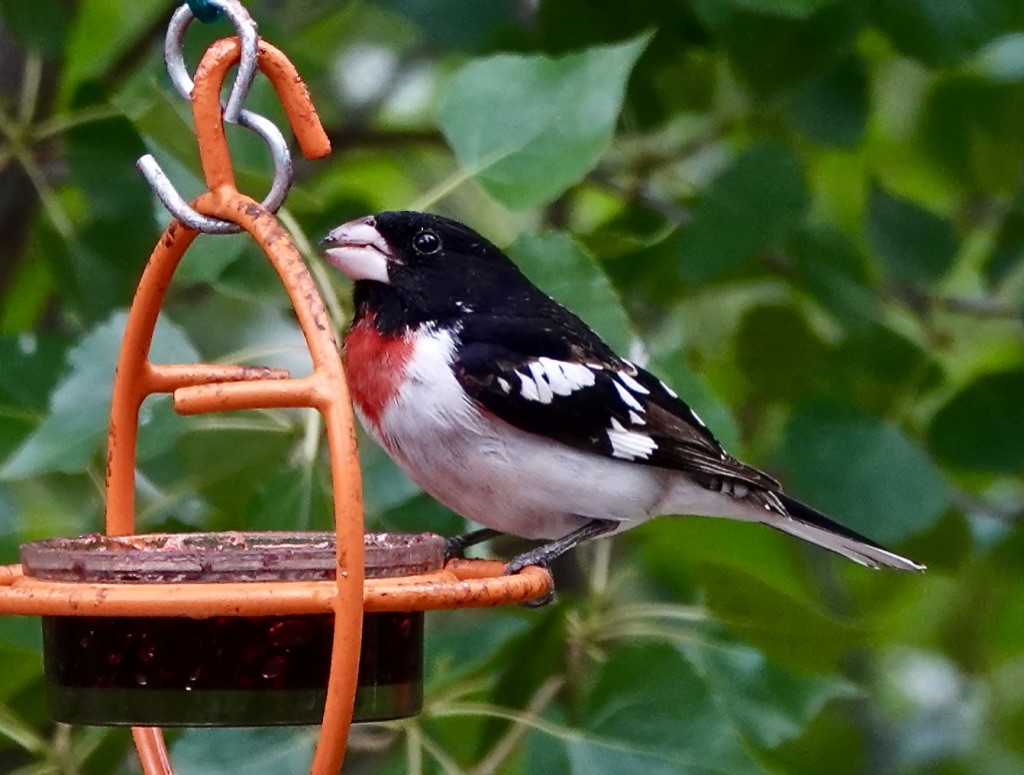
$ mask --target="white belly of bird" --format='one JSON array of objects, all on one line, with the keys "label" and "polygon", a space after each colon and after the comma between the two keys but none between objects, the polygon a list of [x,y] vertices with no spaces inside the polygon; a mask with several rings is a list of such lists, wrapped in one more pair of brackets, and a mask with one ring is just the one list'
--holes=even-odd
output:
[{"label": "white belly of bird", "polygon": [[724,514],[732,505],[724,497],[693,484],[676,472],[622,461],[579,450],[515,428],[475,406],[460,388],[448,364],[453,347],[450,336],[442,332],[419,336],[401,390],[381,414],[379,429],[364,420],[363,424],[421,488],[454,511],[484,526],[528,538],[559,538],[579,526],[589,517],[622,521],[622,530],[660,514],[677,513]]}]

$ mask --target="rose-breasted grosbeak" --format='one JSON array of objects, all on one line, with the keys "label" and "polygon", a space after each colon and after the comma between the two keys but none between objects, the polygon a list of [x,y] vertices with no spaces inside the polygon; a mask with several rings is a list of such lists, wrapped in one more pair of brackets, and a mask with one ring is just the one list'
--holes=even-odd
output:
[{"label": "rose-breasted grosbeak", "polygon": [[354,281],[355,318],[344,342],[346,371],[355,408],[365,428],[421,488],[448,507],[488,528],[457,539],[452,545],[461,548],[500,533],[551,541],[512,560],[507,572],[547,562],[589,538],[621,531],[659,515],[709,515],[763,523],[871,567],[920,570],[924,567],[891,552],[783,493],[777,480],[729,455],[693,410],[657,377],[617,355],[580,319],[534,286],[498,248],[464,225],[442,217],[414,212],[385,212],[336,227],[323,241],[325,259]]}]

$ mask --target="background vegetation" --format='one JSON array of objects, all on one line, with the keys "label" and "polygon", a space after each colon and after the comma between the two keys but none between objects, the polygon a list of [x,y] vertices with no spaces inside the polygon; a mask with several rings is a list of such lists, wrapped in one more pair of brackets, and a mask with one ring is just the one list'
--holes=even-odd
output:
[{"label": "background vegetation", "polygon": [[[329,161],[304,165],[282,217],[302,248],[342,221],[382,209],[427,208],[462,219],[506,247],[539,282],[677,387],[733,451],[779,476],[792,492],[929,566],[926,575],[874,573],[764,529],[709,520],[665,519],[581,550],[556,569],[562,594],[549,609],[450,613],[429,617],[427,709],[417,720],[354,731],[347,770],[356,773],[942,773],[1024,773],[1024,262],[1024,6],[1012,0],[710,0],[370,1],[252,0],[263,35],[286,50],[308,80],[336,147]],[[113,364],[130,294],[166,217],[133,166],[150,149],[187,195],[201,191],[189,111],[170,90],[159,51],[170,2],[0,0],[0,562],[15,562],[20,541],[100,529],[105,424]],[[320,420],[305,412],[272,411],[183,419],[158,399],[146,405],[139,479],[140,529],[313,528],[329,524]],[[244,237],[203,238],[185,260],[161,326],[157,358],[252,362],[308,369],[295,322],[266,264]],[[53,727],[42,705],[38,622],[0,619],[0,771],[112,773],[134,770],[127,731]],[[309,730],[179,732],[172,751],[183,773],[305,771],[313,738]],[[456,532],[463,524],[420,493],[369,443],[363,445],[369,527]],[[243,189],[263,195],[269,165],[258,142],[231,135]],[[348,315],[348,288],[312,259],[340,327]],[[190,29],[189,62],[227,25]],[[259,83],[250,104],[283,122],[268,87]]]}]

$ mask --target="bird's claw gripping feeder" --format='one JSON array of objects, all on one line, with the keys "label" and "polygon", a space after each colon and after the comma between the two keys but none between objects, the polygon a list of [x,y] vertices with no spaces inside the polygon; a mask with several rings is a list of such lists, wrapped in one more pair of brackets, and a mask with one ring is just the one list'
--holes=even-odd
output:
[{"label": "bird's claw gripping feeder", "polygon": [[[323,303],[303,259],[274,216],[292,181],[288,146],[275,124],[241,107],[257,69],[271,80],[304,156],[325,157],[331,149],[304,84],[286,55],[258,38],[255,25],[237,0],[194,0],[175,12],[167,34],[166,57],[173,84],[191,103],[208,192],[188,203],[176,192],[151,156],[140,158],[139,167],[174,217],[148,260],[129,313],[117,367],[110,420],[105,512],[106,534],[25,544],[19,565],[0,566],[0,614],[42,615],[48,700],[55,719],[77,723],[130,725],[145,774],[172,773],[160,726],[244,726],[323,722],[310,772],[322,775],[339,771],[351,722],[408,716],[418,712],[422,682],[422,618],[425,610],[509,604],[542,598],[552,590],[549,572],[535,566],[507,576],[500,561],[444,560],[444,542],[435,535],[363,535],[363,508],[352,413],[340,356]],[[141,403],[154,393],[169,393],[181,414],[282,407],[314,409],[322,414],[330,453],[335,533],[134,534],[136,441]],[[254,366],[149,363],[148,354],[162,301],[176,267],[197,235],[248,231],[272,263],[293,305],[314,365],[311,374],[297,379],[284,371]],[[274,184],[262,205],[236,189],[223,126],[225,119],[253,130],[268,144],[274,160]],[[222,12],[234,24],[239,36],[214,42],[203,56],[192,85],[181,55],[181,40],[194,12],[206,21]],[[239,66],[231,94],[222,109],[219,94],[230,67]]]}]

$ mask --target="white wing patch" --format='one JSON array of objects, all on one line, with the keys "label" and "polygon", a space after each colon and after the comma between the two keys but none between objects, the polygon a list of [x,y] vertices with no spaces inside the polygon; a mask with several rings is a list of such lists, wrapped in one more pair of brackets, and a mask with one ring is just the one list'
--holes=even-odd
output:
[{"label": "white wing patch", "polygon": [[507,394],[511,392],[511,384],[506,380],[498,376],[497,381],[502,391]]},{"label": "white wing patch", "polygon": [[650,391],[642,385],[639,382],[626,372],[619,372],[617,376],[627,388],[636,393],[643,395],[648,395]]},{"label": "white wing patch", "polygon": [[665,391],[665,392],[673,398],[678,398],[678,394],[669,387],[664,381],[660,381],[660,385]]},{"label": "white wing patch", "polygon": [[544,404],[549,404],[553,399],[554,393],[549,382],[545,368],[539,361],[528,363],[528,368],[533,378],[539,398],[539,401]]},{"label": "white wing patch", "polygon": [[644,408],[634,396],[630,393],[628,389],[618,382],[613,380],[612,383],[624,403],[629,407],[639,412],[644,411]]},{"label": "white wing patch", "polygon": [[525,375],[517,371],[516,374],[521,380],[521,395],[528,400],[541,401],[534,379],[530,376]]},{"label": "white wing patch", "polygon": [[543,357],[526,365],[529,373],[515,372],[522,382],[521,393],[524,398],[544,404],[550,404],[555,396],[567,396],[580,389],[595,385],[596,378],[591,369],[584,365]]},{"label": "white wing patch", "polygon": [[611,427],[606,431],[612,447],[612,456],[627,460],[646,459],[658,448],[657,443],[646,434],[628,430],[616,419],[611,418]]}]

